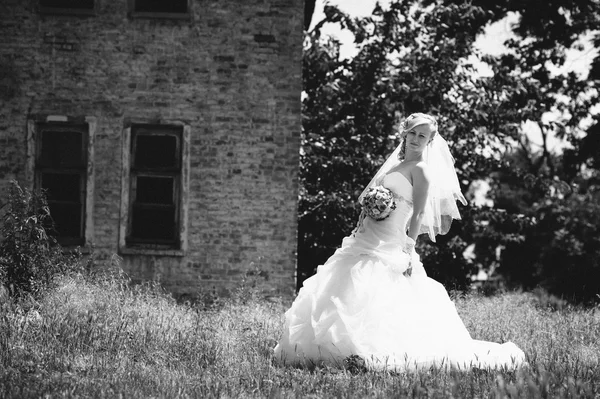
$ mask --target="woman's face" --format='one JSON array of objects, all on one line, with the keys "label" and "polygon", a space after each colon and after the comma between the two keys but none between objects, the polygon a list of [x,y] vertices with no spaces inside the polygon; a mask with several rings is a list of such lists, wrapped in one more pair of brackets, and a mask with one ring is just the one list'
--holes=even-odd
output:
[{"label": "woman's face", "polygon": [[406,151],[411,151],[420,153],[423,152],[430,140],[433,136],[434,132],[433,127],[429,124],[420,124],[411,128],[406,131]]}]

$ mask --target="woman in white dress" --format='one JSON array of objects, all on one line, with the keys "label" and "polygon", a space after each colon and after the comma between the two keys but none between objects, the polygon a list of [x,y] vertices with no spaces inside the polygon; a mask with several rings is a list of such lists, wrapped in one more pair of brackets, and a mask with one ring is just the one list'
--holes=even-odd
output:
[{"label": "woman in white dress", "polygon": [[284,364],[308,365],[324,364],[340,367],[349,356],[360,356],[369,368],[407,371],[430,367],[479,368],[515,368],[525,363],[524,352],[511,342],[503,344],[474,340],[470,336],[443,286],[427,276],[414,247],[418,234],[427,233],[434,242],[436,234],[446,234],[453,219],[460,219],[456,199],[464,202],[448,146],[437,130],[437,123],[432,116],[418,113],[409,116],[402,124],[402,140],[359,197],[361,205],[370,188],[381,185],[392,192],[396,206],[386,219],[380,220],[365,216],[364,210],[355,231],[343,240],[341,246],[316,273],[305,281],[290,309],[285,314],[285,325],[282,337],[275,349],[275,359]]}]

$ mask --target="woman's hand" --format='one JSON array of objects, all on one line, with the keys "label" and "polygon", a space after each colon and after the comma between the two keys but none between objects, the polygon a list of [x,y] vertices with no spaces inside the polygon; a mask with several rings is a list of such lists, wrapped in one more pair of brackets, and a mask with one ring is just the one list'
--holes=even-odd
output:
[{"label": "woman's hand", "polygon": [[416,241],[412,238],[409,236],[407,236],[406,239],[404,246],[402,250],[410,256],[412,257],[412,254],[414,250],[416,243]]},{"label": "woman's hand", "polygon": [[405,244],[402,250],[402,251],[408,255],[409,261],[408,267],[405,272],[403,272],[404,276],[409,278],[412,274],[412,254],[413,254],[416,242],[415,240],[408,236],[407,236]]},{"label": "woman's hand", "polygon": [[412,274],[412,267],[411,263],[409,263],[409,267],[403,272],[403,275],[406,277],[410,277]]}]

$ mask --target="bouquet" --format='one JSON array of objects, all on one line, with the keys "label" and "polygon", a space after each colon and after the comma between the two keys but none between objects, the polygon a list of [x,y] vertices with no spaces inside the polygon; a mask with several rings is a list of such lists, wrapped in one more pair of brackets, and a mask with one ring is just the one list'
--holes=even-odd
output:
[{"label": "bouquet", "polygon": [[396,207],[395,199],[392,192],[388,189],[380,185],[369,188],[362,201],[363,209],[367,216],[368,216],[375,220],[379,221],[387,218]]}]

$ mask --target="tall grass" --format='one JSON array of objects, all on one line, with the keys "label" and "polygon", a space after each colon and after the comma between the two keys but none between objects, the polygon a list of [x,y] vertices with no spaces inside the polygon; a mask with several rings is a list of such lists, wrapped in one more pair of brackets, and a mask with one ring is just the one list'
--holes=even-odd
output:
[{"label": "tall grass", "polygon": [[155,285],[129,286],[124,278],[116,274],[93,278],[79,276],[63,278],[57,286],[32,305],[24,306],[5,297],[0,310],[0,396],[9,398],[46,397],[345,397],[454,397],[458,398],[553,397],[592,398],[600,396],[600,309],[570,309],[558,311],[541,308],[536,297],[530,294],[506,294],[492,298],[469,296],[456,300],[458,310],[474,338],[496,341],[512,340],[528,354],[530,367],[514,372],[493,371],[445,372],[438,370],[403,375],[381,372],[352,373],[343,369],[316,368],[311,370],[279,367],[273,363],[271,351],[281,333],[284,311],[289,304],[237,297],[213,307],[177,303]]}]

